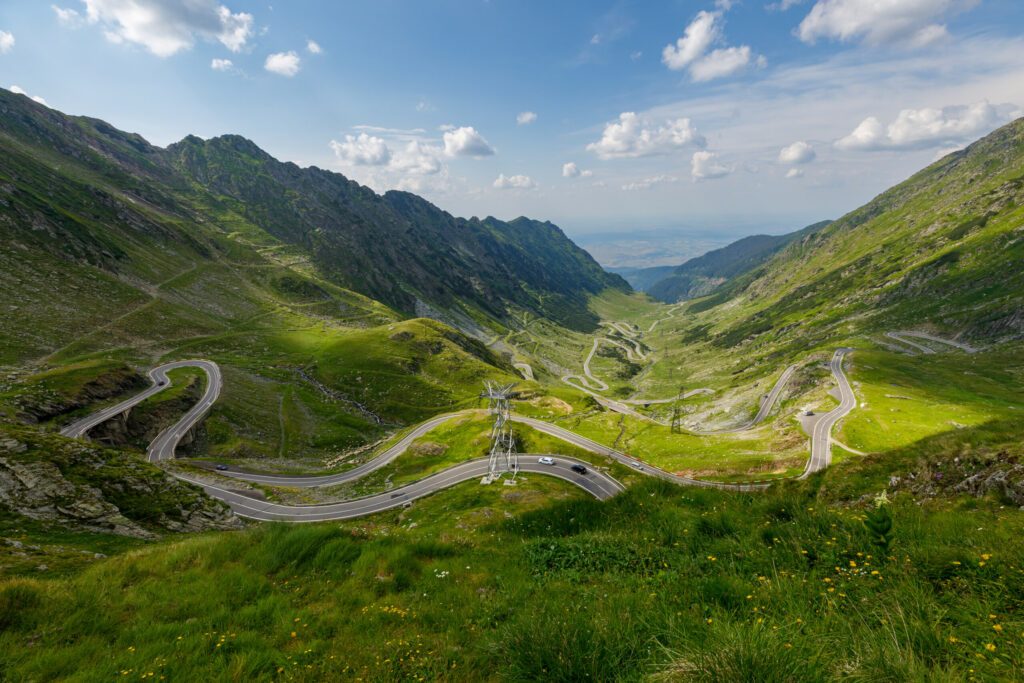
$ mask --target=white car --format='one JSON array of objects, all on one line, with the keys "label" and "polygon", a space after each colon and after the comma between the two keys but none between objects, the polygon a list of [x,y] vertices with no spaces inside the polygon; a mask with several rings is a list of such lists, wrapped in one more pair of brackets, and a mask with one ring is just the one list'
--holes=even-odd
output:
[{"label": "white car", "polygon": [[538,459],[538,463],[546,465],[555,465],[555,460],[550,457],[545,456]]},{"label": "white car", "polygon": [[643,466],[640,462],[634,461],[630,463],[632,467],[639,470],[643,470]]}]

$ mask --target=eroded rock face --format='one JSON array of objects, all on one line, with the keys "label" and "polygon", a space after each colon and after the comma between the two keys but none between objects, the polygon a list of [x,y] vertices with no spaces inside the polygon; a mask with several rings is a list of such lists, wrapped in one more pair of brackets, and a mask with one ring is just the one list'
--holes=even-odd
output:
[{"label": "eroded rock face", "polygon": [[6,427],[0,434],[0,505],[16,513],[36,520],[57,523],[75,529],[151,539],[163,532],[190,532],[241,528],[242,523],[226,505],[207,496],[198,488],[174,478],[132,453],[102,448],[50,434],[43,434],[25,427]]},{"label": "eroded rock face", "polygon": [[1017,506],[1024,506],[1024,464],[1015,464],[1007,468],[979,472],[967,478],[955,486],[954,490],[961,493],[968,493],[976,496],[995,495]]},{"label": "eroded rock face", "polygon": [[122,515],[118,508],[103,499],[102,492],[92,487],[74,484],[65,478],[57,467],[50,463],[38,462],[22,463],[0,456],[0,503],[24,516],[40,521],[70,523],[80,528],[92,531],[111,533],[141,538],[151,538],[155,535],[138,526]]}]

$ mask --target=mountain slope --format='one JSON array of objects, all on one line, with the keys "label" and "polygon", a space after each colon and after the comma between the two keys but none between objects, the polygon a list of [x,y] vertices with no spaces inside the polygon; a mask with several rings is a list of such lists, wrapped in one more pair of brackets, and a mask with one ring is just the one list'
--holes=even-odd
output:
[{"label": "mountain slope", "polygon": [[759,266],[788,244],[814,233],[828,225],[831,221],[821,221],[794,232],[779,236],[757,235],[745,237],[722,248],[714,250],[677,266],[671,273],[645,289],[653,297],[667,303],[672,303],[709,294],[725,281]]},{"label": "mountain slope", "polygon": [[[566,310],[586,310],[586,299],[607,288],[629,289],[623,280],[607,273],[554,226],[530,222],[536,234],[518,224],[455,218],[416,196],[398,192],[380,196],[336,173],[278,162],[250,142],[233,135],[205,141],[190,137],[164,150],[94,119],[67,116],[4,90],[0,96],[0,232],[4,238],[3,261],[8,279],[42,283],[62,278],[62,272],[88,269],[71,276],[91,283],[78,289],[85,298],[96,293],[95,306],[111,300],[128,305],[144,302],[135,285],[152,287],[196,264],[227,257],[260,260],[254,251],[272,255],[334,284],[376,299],[407,315],[452,312],[456,319],[501,321],[517,310],[528,310],[586,330],[596,324],[596,315],[567,315]],[[541,276],[534,260],[537,251],[544,251],[558,277]],[[90,324],[68,309],[61,323]],[[26,256],[37,263],[25,268],[19,262]]]},{"label": "mountain slope", "polygon": [[1024,337],[1024,156],[1024,119],[1018,119],[960,151],[949,155],[818,232],[788,245],[762,266],[738,276],[709,297],[690,304],[689,312],[701,314],[694,319],[694,334],[722,346],[799,338],[803,346],[840,334],[918,326],[988,341]]}]

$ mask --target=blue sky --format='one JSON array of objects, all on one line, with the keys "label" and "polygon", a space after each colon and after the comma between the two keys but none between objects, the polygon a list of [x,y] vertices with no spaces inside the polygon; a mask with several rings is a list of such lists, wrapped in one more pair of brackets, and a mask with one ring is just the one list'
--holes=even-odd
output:
[{"label": "blue sky", "polygon": [[273,4],[235,0],[60,0],[56,3],[8,0],[0,6],[0,86],[18,89],[68,113],[94,115],[164,146],[191,133],[207,137],[229,132],[245,135],[280,159],[337,170],[378,190],[409,188],[457,215],[527,216],[553,220],[575,235],[604,231],[665,229],[778,232],[842,214],[937,158],[1024,113],[1024,11],[1018,0],[710,0],[703,2],[527,2],[522,0],[289,2]]}]

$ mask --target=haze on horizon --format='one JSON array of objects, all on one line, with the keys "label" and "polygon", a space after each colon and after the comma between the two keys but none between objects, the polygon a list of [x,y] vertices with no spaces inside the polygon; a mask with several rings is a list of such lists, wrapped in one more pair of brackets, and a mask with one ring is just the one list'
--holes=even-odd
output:
[{"label": "haze on horizon", "polygon": [[607,2],[600,3],[394,2],[271,4],[238,0],[67,0],[53,4],[15,0],[0,7],[0,85],[33,96],[62,111],[98,117],[164,146],[187,135],[243,134],[280,159],[336,170],[379,191],[403,189],[419,193],[455,215],[527,216],[555,221],[573,235],[631,230],[778,232],[842,214],[936,159],[1024,113],[1024,16],[1015,0],[919,0],[913,3],[877,3],[866,0],[711,0],[673,3]]}]

